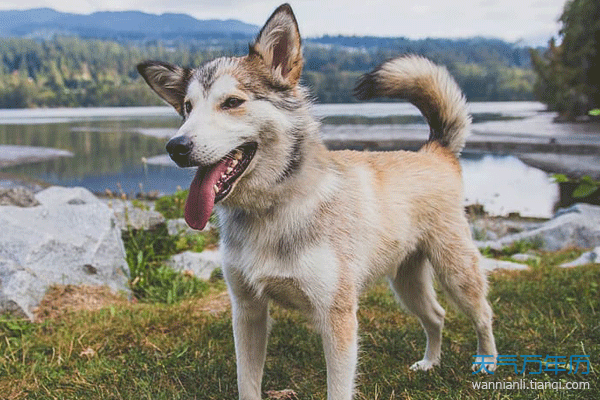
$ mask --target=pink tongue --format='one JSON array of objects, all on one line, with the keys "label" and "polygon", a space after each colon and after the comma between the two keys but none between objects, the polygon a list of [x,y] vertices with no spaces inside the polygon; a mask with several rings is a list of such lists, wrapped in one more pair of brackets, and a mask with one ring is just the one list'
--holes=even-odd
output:
[{"label": "pink tongue", "polygon": [[210,169],[199,167],[191,184],[189,194],[186,201],[184,214],[186,223],[192,228],[197,230],[201,230],[205,227],[213,208],[215,200],[215,194],[213,187],[228,167],[227,161],[222,161]]}]

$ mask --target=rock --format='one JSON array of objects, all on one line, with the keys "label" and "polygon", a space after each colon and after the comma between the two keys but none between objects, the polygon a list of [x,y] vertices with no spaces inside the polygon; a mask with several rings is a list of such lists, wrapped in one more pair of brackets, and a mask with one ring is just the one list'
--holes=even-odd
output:
[{"label": "rock", "polygon": [[193,273],[193,275],[201,279],[208,280],[215,269],[221,267],[220,255],[218,250],[205,250],[199,253],[188,251],[172,256],[166,263],[174,269],[182,272],[185,271],[189,271]]},{"label": "rock", "polygon": [[600,246],[591,251],[583,253],[580,257],[573,261],[565,263],[560,266],[566,268],[579,266],[589,264],[596,263],[600,263]]},{"label": "rock", "polygon": [[538,257],[536,255],[532,254],[519,253],[511,256],[512,259],[519,262],[525,262],[531,260],[536,260]]},{"label": "rock", "polygon": [[9,206],[28,207],[32,207],[36,206],[40,204],[35,197],[33,191],[23,187],[17,187],[13,188],[5,189],[0,189],[0,206]]},{"label": "rock", "polygon": [[586,154],[538,153],[526,153],[524,154],[519,154],[518,158],[526,164],[550,173],[558,173],[565,174],[570,177],[577,178],[587,175],[596,180],[600,179],[600,155]]},{"label": "rock", "polygon": [[167,227],[169,235],[175,235],[182,234],[187,235],[196,234],[199,232],[208,232],[212,227],[211,223],[207,221],[207,223],[203,230],[201,231],[196,230],[189,227],[183,218],[178,219],[167,220]]},{"label": "rock", "polygon": [[121,233],[116,224],[113,212],[86,189],[78,188],[51,187],[38,193],[36,197],[40,206],[25,208],[13,206],[0,206],[0,301],[0,313],[7,311],[33,318],[33,311],[49,287],[54,284],[70,284],[105,285],[116,291],[128,291],[127,281],[128,273]]},{"label": "rock", "polygon": [[131,201],[123,200],[113,200],[108,202],[110,208],[112,208],[114,213],[117,225],[122,231],[126,231],[130,228],[136,230],[151,230],[155,229],[160,225],[165,224],[166,220],[162,214],[156,211],[149,209],[144,209],[135,206]]},{"label": "rock", "polygon": [[485,257],[481,257],[480,268],[489,273],[493,271],[498,269],[517,270],[524,270],[529,269],[527,265],[512,262],[493,259]]},{"label": "rock", "polygon": [[579,203],[570,207],[558,210],[555,215],[554,218],[542,224],[535,229],[505,236],[496,241],[477,242],[478,247],[490,247],[494,249],[500,249],[513,243],[520,240],[539,241],[543,250],[554,251],[572,247],[585,248],[589,248],[600,246],[600,206]]}]

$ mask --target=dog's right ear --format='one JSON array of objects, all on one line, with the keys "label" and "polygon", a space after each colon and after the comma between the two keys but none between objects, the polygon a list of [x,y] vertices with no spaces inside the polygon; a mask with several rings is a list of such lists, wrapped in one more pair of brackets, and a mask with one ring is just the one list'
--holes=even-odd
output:
[{"label": "dog's right ear", "polygon": [[149,86],[163,99],[168,103],[173,106],[180,115],[184,114],[183,105],[188,85],[192,75],[192,69],[184,68],[174,65],[157,61],[146,61],[137,65],[137,69]]}]

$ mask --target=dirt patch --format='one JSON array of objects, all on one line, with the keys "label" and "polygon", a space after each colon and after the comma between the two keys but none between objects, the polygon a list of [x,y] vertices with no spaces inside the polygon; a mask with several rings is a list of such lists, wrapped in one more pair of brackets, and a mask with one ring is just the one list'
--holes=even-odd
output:
[{"label": "dirt patch", "polygon": [[293,390],[289,389],[285,389],[283,390],[271,390],[266,392],[267,395],[269,399],[278,400],[296,400],[298,399],[297,395]]},{"label": "dirt patch", "polygon": [[[81,311],[96,311],[107,307],[119,305],[119,306],[128,305],[135,306],[136,300],[130,301],[123,295],[113,293],[107,286],[69,285],[54,285],[48,291],[38,307],[34,311],[35,318],[36,322],[42,322],[48,319],[59,319],[64,316],[71,313]],[[226,291],[212,292],[200,299],[187,300],[187,302],[191,309],[199,314],[209,313],[215,315],[222,313],[230,309],[230,301]]]},{"label": "dirt patch", "polygon": [[79,311],[93,311],[114,305],[120,305],[127,304],[128,300],[125,296],[112,292],[107,286],[69,285],[54,285],[48,291],[38,307],[34,311],[36,321],[40,322],[49,319],[58,319],[67,314]]},{"label": "dirt patch", "polygon": [[216,293],[210,294],[203,298],[195,301],[194,309],[202,313],[219,314],[226,311],[230,309],[230,300],[227,292],[220,292]]}]

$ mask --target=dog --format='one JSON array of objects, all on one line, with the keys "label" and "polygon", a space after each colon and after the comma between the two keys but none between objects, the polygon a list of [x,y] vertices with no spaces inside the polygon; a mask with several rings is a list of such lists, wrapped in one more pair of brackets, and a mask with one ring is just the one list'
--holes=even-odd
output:
[{"label": "dog", "polygon": [[492,310],[486,299],[487,282],[479,267],[480,254],[472,241],[463,206],[461,169],[458,159],[472,122],[462,92],[446,70],[419,56],[403,56],[387,62],[360,78],[354,92],[360,100],[378,97],[406,98],[420,109],[430,126],[430,138],[419,151],[372,152],[328,151],[319,135],[319,123],[312,114],[309,93],[300,83],[303,61],[298,24],[289,4],[277,8],[249,47],[246,57],[222,57],[192,69],[155,61],[142,62],[137,68],[150,87],[183,117],[182,127],[167,145],[168,154],[181,167],[197,167],[185,206],[185,219],[193,229],[203,229],[214,207],[219,219],[223,270],[232,304],[232,319],[236,356],[239,399],[261,400],[261,385],[269,328],[269,301],[304,311],[322,337],[327,369],[328,400],[347,400],[353,397],[358,347],[357,307],[360,291],[377,277],[386,276],[401,303],[419,318],[427,337],[425,356],[410,368],[425,371],[441,363],[441,335],[445,312],[436,299],[433,283],[434,276],[451,299],[475,324],[479,355],[497,355],[492,328]]}]

